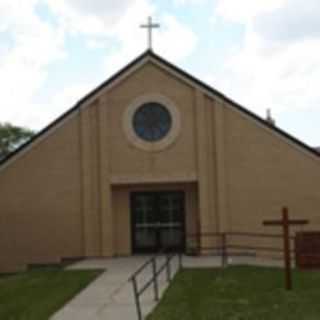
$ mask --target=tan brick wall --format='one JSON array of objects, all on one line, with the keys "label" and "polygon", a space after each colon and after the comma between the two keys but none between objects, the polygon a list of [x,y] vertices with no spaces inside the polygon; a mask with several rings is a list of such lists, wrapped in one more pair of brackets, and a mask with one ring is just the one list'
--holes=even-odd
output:
[{"label": "tan brick wall", "polygon": [[[60,257],[91,256],[109,256],[130,254],[130,230],[129,193],[134,190],[184,189],[186,193],[188,233],[196,231],[198,227],[204,232],[231,231],[267,231],[262,225],[262,219],[279,217],[281,206],[286,205],[290,208],[291,217],[310,218],[310,229],[320,229],[320,160],[283,138],[279,137],[250,118],[229,107],[218,98],[214,98],[151,63],[147,63],[118,84],[103,92],[71,118],[14,161],[0,172],[0,271],[19,269],[30,263],[59,261]],[[166,149],[155,152],[144,151],[131,144],[122,128],[125,109],[137,98],[143,95],[157,93],[173,101],[181,116],[181,130],[175,142]],[[215,244],[207,239],[202,245]]]},{"label": "tan brick wall", "polygon": [[[196,161],[195,120],[194,95],[194,90],[171,76],[152,64],[147,64],[142,68],[135,72],[130,77],[106,94],[106,104],[113,107],[108,108],[108,120],[107,124],[110,134],[110,172],[112,176],[138,176],[142,178],[146,176],[154,175],[154,178],[164,176],[168,178],[176,176],[189,176],[196,173],[197,169]],[[159,152],[147,152],[132,146],[125,135],[122,123],[124,114],[127,107],[138,97],[149,93],[156,93],[164,95],[174,102],[180,112],[182,119],[182,125],[181,130],[176,142],[163,151]]]},{"label": "tan brick wall", "polygon": [[[291,218],[305,218],[310,220],[310,226],[304,226],[302,230],[320,230],[320,159],[306,151],[302,150],[291,142],[282,137],[279,137],[274,133],[248,118],[229,108],[225,108],[225,125],[226,175],[226,192],[229,230],[239,231],[280,233],[281,229],[274,227],[262,227],[262,221],[266,219],[277,219],[281,217],[281,206],[288,206]],[[281,246],[281,242],[272,240],[256,240],[242,239],[243,243],[277,246]],[[303,227],[293,227],[293,233]]]},{"label": "tan brick wall", "polygon": [[82,244],[82,225],[80,211],[80,157],[78,132],[79,128],[78,121],[74,118],[63,125],[51,135],[34,146],[31,151],[25,153],[0,172],[0,209],[0,271],[13,271],[23,267],[28,263],[47,263],[58,262],[61,257],[75,257],[83,255]]}]

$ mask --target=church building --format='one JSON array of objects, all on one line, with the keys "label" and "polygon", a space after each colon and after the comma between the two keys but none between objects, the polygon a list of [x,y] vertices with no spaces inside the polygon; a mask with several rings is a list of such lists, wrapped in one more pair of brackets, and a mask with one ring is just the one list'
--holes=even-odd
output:
[{"label": "church building", "polygon": [[[11,272],[25,269],[30,264],[58,263],[62,260],[89,257],[114,257],[157,252],[163,247],[175,250],[187,250],[190,245],[188,235],[227,231],[264,232],[262,220],[279,217],[283,205],[290,207],[290,216],[309,219],[309,229],[320,230],[320,154],[273,124],[255,115],[221,93],[148,50],[81,100],[72,108],[0,163],[0,272]],[[205,246],[207,240],[202,237],[200,245]]]}]

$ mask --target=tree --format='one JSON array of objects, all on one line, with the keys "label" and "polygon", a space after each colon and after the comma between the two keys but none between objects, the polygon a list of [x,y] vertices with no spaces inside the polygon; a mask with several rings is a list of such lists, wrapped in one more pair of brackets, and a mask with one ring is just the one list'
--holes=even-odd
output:
[{"label": "tree", "polygon": [[27,128],[11,125],[13,124],[7,123],[0,123],[0,159],[4,158],[5,157],[32,137],[35,133],[31,130]]}]

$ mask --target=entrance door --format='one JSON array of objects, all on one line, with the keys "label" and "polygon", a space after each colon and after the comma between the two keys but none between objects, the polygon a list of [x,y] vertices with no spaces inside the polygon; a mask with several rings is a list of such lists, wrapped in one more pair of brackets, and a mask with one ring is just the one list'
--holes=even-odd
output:
[{"label": "entrance door", "polygon": [[185,227],[184,196],[184,192],[175,191],[173,192],[135,192],[131,194],[132,229],[132,245],[134,253],[138,253],[157,252],[161,250],[174,251],[183,250],[185,239],[184,225]]}]

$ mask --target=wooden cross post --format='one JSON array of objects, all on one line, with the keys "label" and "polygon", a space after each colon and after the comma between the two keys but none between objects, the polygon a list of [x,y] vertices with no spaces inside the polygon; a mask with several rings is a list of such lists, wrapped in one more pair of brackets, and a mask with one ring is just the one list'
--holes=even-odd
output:
[{"label": "wooden cross post", "polygon": [[302,220],[304,219],[296,220],[290,220],[289,217],[288,213],[288,209],[287,207],[283,207],[282,212],[282,219],[280,220],[271,220],[265,221],[264,220],[263,225],[268,226],[282,226],[283,230],[283,247],[284,253],[285,273],[286,289],[291,291],[292,287],[291,265],[290,242],[290,232],[289,227],[292,225],[303,225],[308,224],[308,220]]}]

